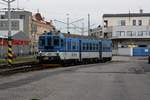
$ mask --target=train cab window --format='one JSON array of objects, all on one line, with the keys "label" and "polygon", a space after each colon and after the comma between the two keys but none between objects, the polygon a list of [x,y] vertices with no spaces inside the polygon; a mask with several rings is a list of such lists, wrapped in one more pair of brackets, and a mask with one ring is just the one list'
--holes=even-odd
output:
[{"label": "train cab window", "polygon": [[52,45],[52,39],[53,38],[49,37],[47,39],[47,45],[50,46]]},{"label": "train cab window", "polygon": [[57,36],[55,36],[53,37],[54,41],[53,39],[54,46],[59,46],[59,37]]},{"label": "train cab window", "polygon": [[39,44],[40,46],[44,46],[45,44],[45,40],[43,39],[39,39]]},{"label": "train cab window", "polygon": [[61,40],[61,47],[64,47],[65,46],[65,42],[62,38]]}]

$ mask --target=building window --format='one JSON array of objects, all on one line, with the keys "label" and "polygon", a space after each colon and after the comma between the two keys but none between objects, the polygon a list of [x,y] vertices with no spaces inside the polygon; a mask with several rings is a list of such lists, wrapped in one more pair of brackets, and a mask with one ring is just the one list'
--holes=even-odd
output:
[{"label": "building window", "polygon": [[132,36],[136,36],[136,31],[133,31],[132,34]]},{"label": "building window", "polygon": [[142,26],[142,20],[138,20],[138,25],[141,26]]},{"label": "building window", "polygon": [[104,20],[104,27],[108,27],[108,20]]},{"label": "building window", "polygon": [[5,16],[3,15],[1,15],[1,19],[5,19]]},{"label": "building window", "polygon": [[120,36],[120,31],[117,31],[116,34],[116,36]]},{"label": "building window", "polygon": [[147,45],[138,45],[138,47],[147,47]]},{"label": "building window", "polygon": [[145,31],[143,31],[143,36],[147,36],[147,32]]},{"label": "building window", "polygon": [[120,26],[126,26],[125,20],[121,20],[120,24],[122,25]]},{"label": "building window", "polygon": [[138,36],[143,36],[143,32],[141,31],[139,31],[138,34]]},{"label": "building window", "polygon": [[150,36],[150,30],[148,33],[147,31],[147,36]]},{"label": "building window", "polygon": [[0,27],[3,27],[3,23],[1,21],[0,23]]},{"label": "building window", "polygon": [[125,32],[123,31],[119,32],[121,33],[121,36],[125,36]]},{"label": "building window", "polygon": [[133,20],[133,26],[136,26],[136,20]]},{"label": "building window", "polygon": [[132,31],[127,31],[127,36],[132,36],[132,34],[133,36]]},{"label": "building window", "polygon": [[117,36],[125,36],[125,31],[117,31]]},{"label": "building window", "polygon": [[25,19],[25,15],[20,15],[20,19]]}]

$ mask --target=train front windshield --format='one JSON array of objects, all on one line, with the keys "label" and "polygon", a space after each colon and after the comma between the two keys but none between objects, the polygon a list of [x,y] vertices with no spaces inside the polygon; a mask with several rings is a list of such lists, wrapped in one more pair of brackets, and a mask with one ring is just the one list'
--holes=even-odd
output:
[{"label": "train front windshield", "polygon": [[40,51],[53,51],[59,49],[60,45],[60,37],[58,36],[41,36],[39,39],[39,47]]}]

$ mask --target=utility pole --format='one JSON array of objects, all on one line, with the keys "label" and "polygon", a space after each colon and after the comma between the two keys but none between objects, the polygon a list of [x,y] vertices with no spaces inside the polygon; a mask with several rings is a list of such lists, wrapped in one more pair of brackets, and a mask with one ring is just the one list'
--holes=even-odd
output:
[{"label": "utility pole", "polygon": [[88,35],[90,35],[90,14],[88,14]]},{"label": "utility pole", "polygon": [[69,23],[70,25],[69,18],[69,14],[67,14],[67,33],[69,33]]},{"label": "utility pole", "polygon": [[17,9],[19,9],[19,0],[17,0]]},{"label": "utility pole", "polygon": [[81,27],[82,31],[81,35],[83,36],[84,34],[84,23],[82,23],[82,29]]},{"label": "utility pole", "polygon": [[11,14],[10,9],[11,11],[11,5],[10,4],[16,0],[1,0],[3,1],[7,3],[8,3],[8,52],[7,57],[8,65],[11,66],[12,65],[13,57],[12,45],[12,41],[11,30]]}]

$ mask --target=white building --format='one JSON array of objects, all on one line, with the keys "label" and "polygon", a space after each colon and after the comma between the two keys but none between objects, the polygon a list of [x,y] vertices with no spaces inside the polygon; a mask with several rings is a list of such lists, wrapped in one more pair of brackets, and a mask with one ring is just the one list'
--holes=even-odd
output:
[{"label": "white building", "polygon": [[150,13],[143,13],[142,9],[141,11],[140,9],[140,13],[134,13],[116,14],[104,14],[103,17],[103,31],[104,37],[109,38],[111,38],[113,40],[113,44],[114,50],[118,50],[118,48],[138,47],[150,47]]},{"label": "white building", "polygon": [[89,37],[90,36],[99,38],[103,38],[102,27],[100,26],[96,27],[98,28],[90,29]]}]

